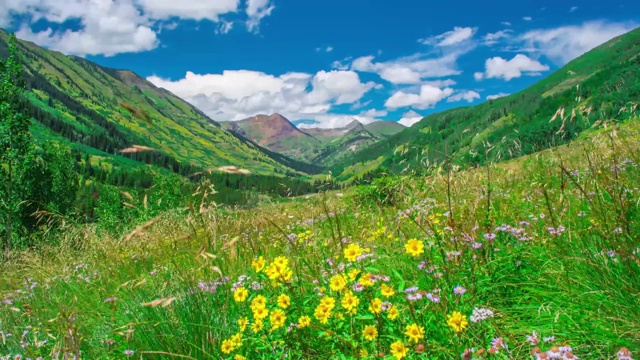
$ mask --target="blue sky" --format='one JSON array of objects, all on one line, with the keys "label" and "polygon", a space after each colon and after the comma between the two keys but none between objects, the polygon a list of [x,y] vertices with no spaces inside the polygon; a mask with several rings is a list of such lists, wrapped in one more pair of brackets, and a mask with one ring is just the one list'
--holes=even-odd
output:
[{"label": "blue sky", "polygon": [[131,70],[191,102],[217,121],[238,120],[257,114],[278,112],[304,126],[337,127],[347,124],[355,118],[363,122],[391,120],[410,125],[424,115],[454,107],[477,104],[490,98],[516,92],[539,80],[575,57],[611,38],[637,27],[640,22],[640,2],[627,0],[597,1],[511,1],[323,0],[6,0],[0,4],[0,26],[15,30],[19,37],[62,52],[82,56],[106,66]]}]

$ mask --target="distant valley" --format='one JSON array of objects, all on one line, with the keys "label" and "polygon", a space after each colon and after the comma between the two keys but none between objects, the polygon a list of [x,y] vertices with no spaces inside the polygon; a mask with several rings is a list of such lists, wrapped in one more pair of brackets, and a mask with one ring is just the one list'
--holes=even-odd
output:
[{"label": "distant valley", "polygon": [[253,117],[238,121],[220,122],[222,128],[249,140],[255,144],[297,160],[307,162],[315,165],[328,166],[345,159],[351,154],[386,138],[402,131],[406,127],[394,121],[378,121],[364,125],[355,120],[343,128],[299,128],[279,113],[271,115],[257,115]]}]

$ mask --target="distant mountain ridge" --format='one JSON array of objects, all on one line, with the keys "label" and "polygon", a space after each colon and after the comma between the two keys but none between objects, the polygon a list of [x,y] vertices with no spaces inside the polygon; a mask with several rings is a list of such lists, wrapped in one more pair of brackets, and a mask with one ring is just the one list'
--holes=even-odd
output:
[{"label": "distant mountain ridge", "polygon": [[[332,164],[337,161],[367,145],[371,144],[401,130],[403,126],[394,122],[380,122],[364,125],[355,119],[345,127],[339,128],[299,128],[282,115],[277,113],[269,115],[262,114],[238,121],[221,122],[222,127],[238,136],[243,137],[270,150],[301,161],[324,166]],[[386,125],[373,125],[379,123],[390,123]]]}]

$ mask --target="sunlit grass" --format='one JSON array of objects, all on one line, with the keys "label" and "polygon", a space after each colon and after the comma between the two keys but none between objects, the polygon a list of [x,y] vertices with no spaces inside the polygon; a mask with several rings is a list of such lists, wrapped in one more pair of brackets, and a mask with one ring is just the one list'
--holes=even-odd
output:
[{"label": "sunlit grass", "polygon": [[429,177],[399,179],[383,205],[359,187],[343,193],[327,193],[306,199],[222,215],[211,203],[195,204],[190,213],[168,213],[121,237],[111,237],[84,227],[67,231],[59,246],[17,255],[1,268],[0,355],[57,358],[73,354],[86,359],[128,358],[245,359],[369,359],[378,358],[437,359],[624,358],[625,347],[634,352],[640,349],[640,259],[638,197],[640,175],[638,150],[632,133],[606,133],[563,151],[550,151],[513,162],[457,173],[442,167]]}]

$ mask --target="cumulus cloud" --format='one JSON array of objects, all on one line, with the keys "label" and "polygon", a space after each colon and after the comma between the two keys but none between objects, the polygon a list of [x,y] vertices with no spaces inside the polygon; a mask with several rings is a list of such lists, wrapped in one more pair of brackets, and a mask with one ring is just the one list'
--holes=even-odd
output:
[{"label": "cumulus cloud", "polygon": [[494,57],[486,60],[485,65],[485,72],[483,73],[478,72],[474,74],[475,80],[481,80],[484,78],[500,78],[508,81],[514,78],[520,78],[523,74],[530,75],[538,75],[540,72],[549,70],[549,66],[543,64],[536,60],[532,59],[525,55],[521,54],[516,54],[510,61],[500,57]]},{"label": "cumulus cloud", "polygon": [[447,99],[447,102],[458,102],[464,100],[470,103],[474,101],[476,99],[480,99],[480,95],[478,92],[470,90],[466,90],[468,91],[462,91],[458,92],[451,96]]},{"label": "cumulus cloud", "polygon": [[[238,11],[239,0],[222,0],[212,1],[190,0],[171,1],[161,0],[136,0],[132,2],[139,6],[149,18],[156,19],[167,19],[175,17],[185,19],[218,21],[220,15]],[[85,0],[77,0],[72,3],[81,3],[86,2]],[[93,1],[93,3],[104,3],[104,0]]]},{"label": "cumulus cloud", "polygon": [[411,93],[407,93],[401,90],[394,93],[390,98],[386,100],[385,105],[387,108],[394,109],[405,107],[412,107],[416,109],[425,109],[433,107],[437,103],[453,94],[453,88],[446,88],[442,89],[431,85],[421,85],[419,94]]},{"label": "cumulus cloud", "polygon": [[578,10],[578,6],[572,6],[569,11],[572,13]]},{"label": "cumulus cloud", "polygon": [[517,40],[520,44],[519,48],[533,54],[540,54],[546,56],[557,64],[562,65],[607,41],[615,37],[623,34],[637,27],[637,24],[631,22],[627,23],[600,21],[594,21],[572,26],[566,26],[550,29],[538,29],[529,31],[519,36]]},{"label": "cumulus cloud", "polygon": [[356,71],[377,73],[381,78],[394,84],[421,84],[425,79],[442,77],[461,74],[461,71],[457,69],[457,59],[467,50],[461,50],[449,53],[439,57],[434,58],[426,54],[415,54],[411,56],[404,57],[389,61],[379,62],[374,62],[375,56],[366,56],[357,58],[351,62],[350,69]]},{"label": "cumulus cloud", "polygon": [[[214,119],[235,121],[259,114],[281,113],[291,120],[315,120],[322,126],[332,126],[346,119],[341,115],[329,114],[333,105],[348,104],[358,102],[369,91],[378,85],[372,82],[363,83],[356,72],[350,71],[320,71],[315,74],[299,73],[292,72],[277,76],[261,72],[245,70],[225,71],[220,74],[196,74],[189,71],[183,79],[173,81],[154,76],[148,77],[149,81],[174,93],[190,102]],[[366,121],[366,116],[362,118]]]},{"label": "cumulus cloud", "polygon": [[409,111],[403,114],[403,117],[397,122],[407,127],[409,127],[413,125],[423,119],[423,116],[412,110]]},{"label": "cumulus cloud", "polygon": [[528,16],[526,16],[522,18],[523,20],[529,22],[527,21],[531,21],[533,20],[532,17]]},{"label": "cumulus cloud", "polygon": [[418,41],[426,45],[440,46],[440,47],[456,45],[471,39],[475,34],[479,28],[467,27],[454,27],[454,29],[441,34],[437,35],[424,39],[421,39]]},{"label": "cumulus cloud", "polygon": [[[175,19],[206,20],[219,23],[216,32],[220,34],[228,33],[233,28],[233,23],[222,18],[228,14],[238,14],[242,13],[241,0],[218,0],[214,1],[190,0],[171,1],[161,0],[1,0],[0,5],[0,26],[9,26],[13,19],[18,37],[58,51],[81,56],[90,55],[103,55],[110,56],[121,53],[138,52],[152,50],[159,45],[157,34],[175,24]],[[245,15],[248,29],[253,32],[257,32],[261,20],[271,14],[274,7],[270,0],[246,0]],[[33,26],[37,21],[41,25],[49,25],[46,29],[34,33]],[[72,28],[62,26],[69,21],[77,22],[80,26]]]},{"label": "cumulus cloud", "polygon": [[154,49],[158,44],[156,33],[151,27],[152,23],[144,17],[140,10],[130,3],[125,2],[97,1],[92,4],[88,2],[80,3],[73,10],[59,3],[56,7],[37,9],[33,17],[41,17],[51,22],[62,22],[79,17],[81,26],[80,30],[72,30],[54,31],[50,28],[40,32],[34,33],[28,24],[24,24],[16,33],[19,38],[32,41],[43,46],[63,52],[82,56],[87,55],[103,54],[109,56],[125,52],[139,52]]},{"label": "cumulus cloud", "polygon": [[507,21],[503,21],[502,20],[501,25],[507,26],[511,26],[513,25],[509,22]]},{"label": "cumulus cloud", "polygon": [[485,98],[488,100],[492,100],[496,99],[510,95],[510,94],[501,92],[501,93],[489,95]]}]

